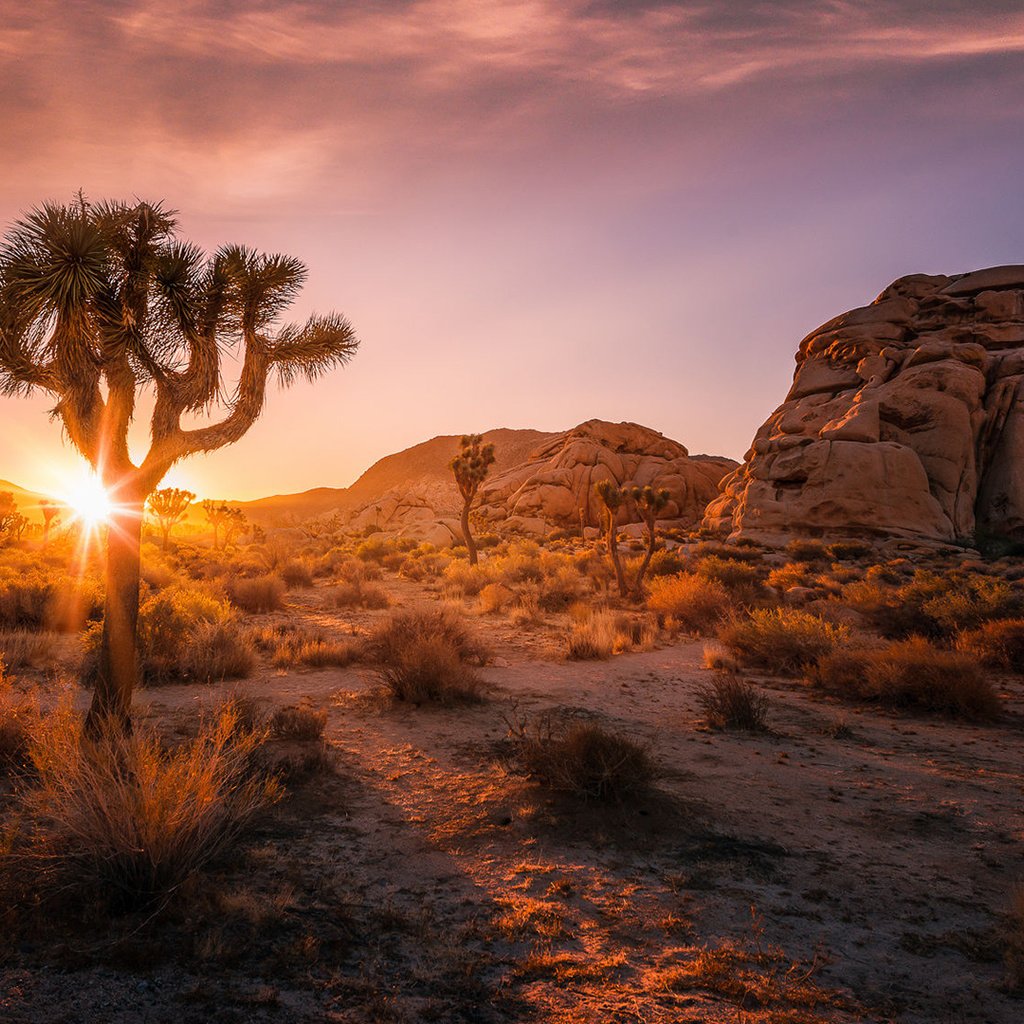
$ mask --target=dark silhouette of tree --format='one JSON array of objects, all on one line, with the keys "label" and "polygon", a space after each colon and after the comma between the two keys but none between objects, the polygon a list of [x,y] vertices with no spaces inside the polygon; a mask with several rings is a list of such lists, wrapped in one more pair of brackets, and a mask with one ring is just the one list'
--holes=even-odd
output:
[{"label": "dark silhouette of tree", "polygon": [[19,513],[13,492],[0,492],[0,544],[20,540],[28,523],[28,518]]},{"label": "dark silhouette of tree", "polygon": [[[94,734],[106,717],[129,729],[131,696],[138,677],[137,637],[141,525],[145,501],[177,460],[239,441],[262,412],[269,378],[274,372],[284,386],[301,377],[312,381],[350,358],[358,345],[351,325],[341,315],[313,316],[303,325],[276,325],[301,288],[306,272],[302,262],[287,256],[262,254],[238,245],[222,247],[211,257],[175,235],[175,214],[160,204],[111,202],[91,204],[81,196],[71,205],[43,205],[15,224],[0,244],[0,395],[49,394],[67,437],[98,473],[115,509],[108,532],[105,610],[93,700],[85,727]],[[136,466],[129,456],[128,433],[142,388],[155,392],[148,453]],[[222,357],[240,348],[241,363],[237,385],[226,395],[221,386]],[[224,418],[205,426],[184,428],[181,416],[210,410],[221,404]]]},{"label": "dark silhouette of tree", "polygon": [[642,487],[634,485],[626,491],[629,498],[645,526],[648,544],[645,556],[638,570],[633,586],[634,598],[639,601],[643,596],[643,585],[646,574],[655,550],[656,542],[656,523],[658,514],[664,510],[670,499],[669,491],[664,489],[656,490],[649,485]]},{"label": "dark silhouette of tree", "polygon": [[595,484],[594,490],[604,507],[605,517],[605,538],[608,554],[615,573],[617,587],[620,595],[626,597],[628,590],[618,550],[617,516],[625,500],[624,492],[611,480],[603,480]]},{"label": "dark silhouette of tree", "polygon": [[470,528],[470,511],[480,486],[488,474],[490,466],[495,462],[494,444],[484,444],[482,435],[463,435],[460,441],[461,450],[449,464],[464,502],[461,517],[461,529],[469,555],[470,565],[476,565],[478,561],[477,547]]},{"label": "dark silhouette of tree", "polygon": [[152,515],[156,518],[162,532],[162,549],[167,550],[171,529],[185,517],[191,504],[197,496],[187,489],[173,488],[162,488],[153,492],[148,499],[148,508]]},{"label": "dark silhouette of tree", "polygon": [[48,545],[51,528],[60,520],[63,515],[64,509],[60,504],[47,499],[40,499],[39,506],[44,520],[43,527],[43,543],[44,547]]},{"label": "dark silhouette of tree", "polygon": [[218,502],[208,499],[201,503],[202,509],[213,530],[213,550],[227,549],[230,538],[230,534],[235,533],[244,526],[245,518],[244,513],[239,509],[228,505],[224,501]]}]

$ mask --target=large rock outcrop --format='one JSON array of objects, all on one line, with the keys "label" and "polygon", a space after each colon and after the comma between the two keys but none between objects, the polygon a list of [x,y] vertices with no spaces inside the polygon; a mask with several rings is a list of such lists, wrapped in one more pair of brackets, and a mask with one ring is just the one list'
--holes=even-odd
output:
[{"label": "large rock outcrop", "polygon": [[[602,480],[666,489],[671,497],[662,517],[684,526],[696,526],[708,501],[717,493],[722,478],[737,466],[732,459],[704,455],[690,456],[685,446],[656,431],[636,424],[591,420],[545,441],[520,465],[491,476],[481,488],[479,514],[485,518],[521,524],[539,523],[577,527],[583,512],[584,525],[597,526],[602,520],[598,501],[593,486]],[[621,522],[630,522],[630,511],[624,508],[620,515]]]},{"label": "large rock outcrop", "polygon": [[1024,266],[1002,266],[955,276],[912,275],[895,281],[871,304],[834,318],[800,343],[794,382],[784,402],[758,431],[742,465],[724,482],[723,493],[708,506],[703,525],[736,536],[777,544],[793,536],[874,536],[932,543],[971,539],[980,531],[1020,538],[1024,531]]}]

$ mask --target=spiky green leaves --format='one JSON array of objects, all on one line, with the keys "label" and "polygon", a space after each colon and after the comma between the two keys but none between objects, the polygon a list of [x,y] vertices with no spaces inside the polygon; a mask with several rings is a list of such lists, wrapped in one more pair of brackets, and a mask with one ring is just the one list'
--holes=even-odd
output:
[{"label": "spiky green leaves", "polygon": [[649,485],[642,487],[635,485],[626,489],[629,499],[636,507],[642,519],[656,518],[658,514],[666,508],[670,499],[670,494],[668,490],[662,489],[656,490]]},{"label": "spiky green leaves", "polygon": [[490,443],[484,444],[482,434],[462,435],[460,442],[461,451],[449,462],[461,494],[468,504],[472,501],[495,460],[494,445]]}]

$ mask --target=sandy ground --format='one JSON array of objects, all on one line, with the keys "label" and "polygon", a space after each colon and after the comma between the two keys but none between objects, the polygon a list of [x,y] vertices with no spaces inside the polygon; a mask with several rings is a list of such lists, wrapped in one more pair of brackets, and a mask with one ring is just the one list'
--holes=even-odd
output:
[{"label": "sandy ground", "polygon": [[[1007,715],[1000,724],[980,726],[840,705],[791,681],[761,679],[771,698],[770,734],[711,732],[703,726],[695,690],[708,680],[701,643],[685,641],[600,662],[572,663],[557,659],[558,629],[523,634],[501,619],[477,618],[497,658],[483,673],[492,687],[489,700],[477,706],[440,709],[383,706],[369,697],[377,684],[370,668],[273,671],[220,687],[167,687],[138,694],[139,712],[159,722],[188,721],[232,692],[245,692],[272,706],[304,702],[329,709],[327,737],[338,758],[337,774],[311,779],[279,808],[223,883],[267,901],[278,883],[285,918],[307,918],[313,934],[335,922],[337,946],[321,943],[315,966],[282,979],[271,967],[243,963],[225,971],[155,962],[136,968],[48,963],[30,948],[0,964],[0,1018],[15,1021],[170,1021],[213,1020],[710,1022],[835,1020],[1009,1024],[1024,1019],[1024,1002],[1003,992],[998,928],[1013,885],[1024,876],[1022,692],[1006,680]],[[651,801],[609,810],[551,797],[509,769],[505,717],[553,710],[597,719],[648,741],[664,774]],[[769,1004],[707,988],[672,991],[671,970],[724,943],[739,944],[770,976],[809,980],[836,994],[833,1008]],[[360,628],[348,617],[322,611],[309,593],[289,611],[340,632]]]}]

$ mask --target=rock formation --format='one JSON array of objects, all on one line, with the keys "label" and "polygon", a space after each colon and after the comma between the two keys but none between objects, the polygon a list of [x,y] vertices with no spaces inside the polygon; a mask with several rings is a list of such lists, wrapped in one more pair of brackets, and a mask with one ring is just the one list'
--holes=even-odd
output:
[{"label": "rock formation", "polygon": [[[549,529],[551,524],[578,528],[582,509],[585,525],[597,527],[600,523],[599,502],[594,493],[594,485],[605,478],[619,484],[631,483],[669,490],[670,499],[663,518],[688,527],[696,525],[708,501],[717,493],[722,478],[737,466],[732,459],[702,455],[690,456],[686,448],[656,431],[633,423],[615,424],[592,419],[543,443],[520,465],[490,477],[481,488],[479,516],[528,529]],[[622,509],[621,522],[631,522],[632,509]]]},{"label": "rock formation", "polygon": [[[584,514],[584,525],[595,526],[601,521],[592,486],[601,479],[667,488],[671,499],[664,518],[687,528],[696,526],[708,501],[717,494],[720,480],[738,465],[731,459],[689,455],[684,446],[651,429],[634,424],[592,420],[560,434],[493,430],[483,436],[495,444],[496,464],[480,489],[476,513],[499,529],[509,528],[529,534],[544,535],[556,527],[580,528],[580,509]],[[354,530],[376,527],[382,532],[444,545],[461,540],[458,520],[459,496],[447,464],[459,446],[454,436],[425,443],[435,449],[443,440],[443,472],[432,471],[400,481],[390,473],[386,478],[390,486],[382,493],[371,494],[363,486],[361,502],[349,511],[347,525]],[[521,434],[530,436],[532,451],[521,447]],[[624,524],[633,521],[625,508],[620,519]]]},{"label": "rock formation", "polygon": [[872,304],[841,315],[818,328],[800,344],[793,384],[784,402],[759,429],[742,465],[724,482],[723,493],[706,508],[704,527],[772,544],[796,536],[871,536],[931,543],[970,540],[982,532],[1020,538],[1024,532],[1024,266],[1002,266],[955,276],[912,275],[893,282]]}]

